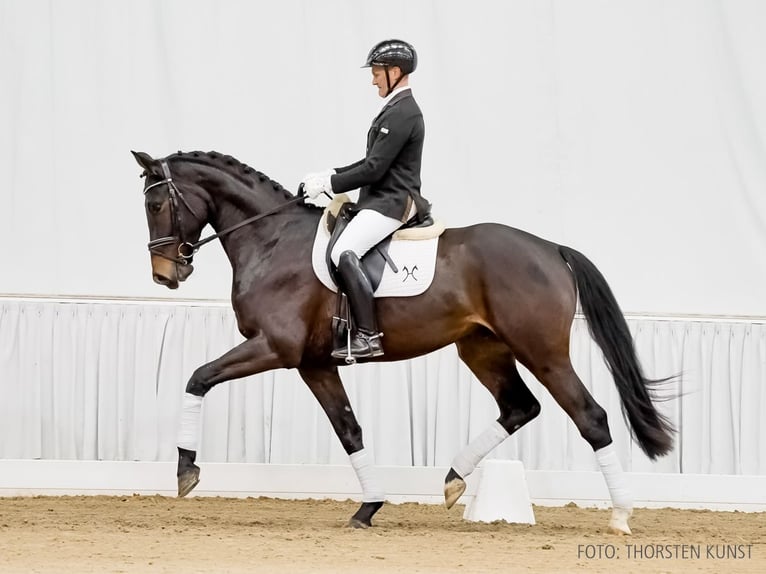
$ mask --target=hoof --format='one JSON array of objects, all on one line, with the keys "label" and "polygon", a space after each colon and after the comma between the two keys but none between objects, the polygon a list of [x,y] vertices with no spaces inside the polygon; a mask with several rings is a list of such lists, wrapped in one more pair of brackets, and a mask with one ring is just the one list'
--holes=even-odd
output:
[{"label": "hoof", "polygon": [[617,508],[613,508],[613,510],[608,529],[609,533],[619,535],[631,535],[632,533],[628,525],[628,520],[632,514],[632,509]]},{"label": "hoof", "polygon": [[196,459],[196,451],[189,450],[178,447],[179,454],[177,471],[178,491],[178,496],[183,497],[190,493],[196,486],[199,482],[200,468],[194,463]]},{"label": "hoof", "polygon": [[453,506],[466,490],[466,482],[459,478],[456,478],[445,484],[444,491],[446,509],[451,509]]},{"label": "hoof", "polygon": [[178,476],[178,497],[184,497],[190,493],[196,486],[199,482],[199,476],[200,470],[196,465],[193,469],[189,470]]},{"label": "hoof", "polygon": [[349,521],[348,523],[348,527],[355,529],[366,529],[370,527],[371,527],[371,523],[365,523],[357,519],[352,517]]},{"label": "hoof", "polygon": [[466,482],[451,468],[445,480],[444,490],[445,504],[447,509],[451,509],[466,490]]},{"label": "hoof", "polygon": [[371,520],[373,516],[383,505],[383,501],[379,501],[377,502],[363,502],[358,511],[353,515],[349,521],[348,526],[357,529],[365,529],[372,526]]}]

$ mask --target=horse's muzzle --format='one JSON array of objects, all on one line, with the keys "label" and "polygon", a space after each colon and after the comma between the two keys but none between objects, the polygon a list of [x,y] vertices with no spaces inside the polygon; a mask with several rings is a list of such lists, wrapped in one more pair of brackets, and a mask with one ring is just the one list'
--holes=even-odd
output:
[{"label": "horse's muzzle", "polygon": [[191,264],[181,265],[167,259],[153,255],[152,258],[152,276],[155,283],[165,286],[170,289],[177,289],[180,283],[186,280],[195,268]]},{"label": "horse's muzzle", "polygon": [[153,273],[153,279],[155,283],[166,286],[170,289],[178,289],[179,283],[176,279],[170,278],[158,273]]}]

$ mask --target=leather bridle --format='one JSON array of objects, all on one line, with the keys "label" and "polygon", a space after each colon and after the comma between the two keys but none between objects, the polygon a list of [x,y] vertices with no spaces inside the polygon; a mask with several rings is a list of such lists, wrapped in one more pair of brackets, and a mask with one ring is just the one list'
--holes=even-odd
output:
[{"label": "leather bridle", "polygon": [[[161,166],[165,179],[147,186],[143,190],[144,196],[149,190],[162,185],[168,185],[169,203],[171,214],[172,227],[171,231],[172,235],[162,237],[149,241],[148,246],[149,251],[153,254],[182,265],[187,265],[191,263],[194,253],[194,245],[185,240],[179,205],[179,200],[200,223],[201,219],[194,210],[176,185],[172,178],[169,167],[166,161],[162,159]],[[178,242],[178,257],[171,257],[162,252],[159,248]]]},{"label": "leather bridle", "polygon": [[[204,226],[205,222],[198,215],[191,206],[173,180],[166,160],[161,160],[161,167],[165,179],[146,186],[143,191],[144,195],[151,189],[163,185],[168,186],[172,226],[171,235],[162,237],[149,241],[147,247],[152,254],[169,260],[181,265],[187,265],[191,263],[194,255],[203,245],[228,234],[240,228],[281,210],[295,203],[301,202],[306,198],[303,194],[303,183],[300,184],[297,196],[270,210],[242,221],[232,226],[194,243],[187,241],[184,236],[179,200],[194,217],[200,223]],[[159,248],[178,242],[178,257],[173,257],[161,252]]]}]

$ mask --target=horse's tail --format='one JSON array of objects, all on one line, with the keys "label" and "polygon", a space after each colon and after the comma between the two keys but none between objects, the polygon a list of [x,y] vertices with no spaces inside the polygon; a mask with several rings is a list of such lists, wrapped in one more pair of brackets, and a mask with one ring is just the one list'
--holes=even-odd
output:
[{"label": "horse's tail", "polygon": [[602,350],[606,362],[613,376],[621,398],[622,410],[634,438],[646,454],[652,459],[668,453],[672,449],[674,428],[671,422],[657,411],[652,399],[652,387],[670,379],[650,380],[645,378],[638,360],[628,325],[610,288],[602,274],[590,260],[578,251],[564,246],[559,246],[559,252],[573,272],[579,294],[580,303],[592,337]]}]

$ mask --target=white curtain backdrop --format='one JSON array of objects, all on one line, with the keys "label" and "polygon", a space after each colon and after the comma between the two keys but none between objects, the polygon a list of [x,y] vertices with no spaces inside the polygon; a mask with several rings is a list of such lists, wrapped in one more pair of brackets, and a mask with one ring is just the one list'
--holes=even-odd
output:
[{"label": "white curtain backdrop", "polygon": [[[180,401],[187,381],[195,368],[221,354],[241,340],[232,311],[224,306],[195,306],[162,304],[92,303],[0,300],[0,458],[104,460],[174,460]],[[666,391],[681,397],[661,403],[659,408],[681,428],[674,453],[652,464],[631,440],[621,417],[617,390],[582,318],[574,321],[571,356],[579,375],[609,415],[613,436],[626,468],[637,471],[737,474],[766,474],[766,384],[766,323],[633,318],[629,321],[640,357],[650,378],[681,374],[680,380]],[[378,463],[389,465],[449,465],[457,451],[499,415],[489,394],[458,359],[453,346],[434,354],[407,362],[342,368],[343,381],[363,430],[366,444],[375,454]],[[322,411],[295,371],[277,371],[217,386],[205,397],[200,458],[205,461],[297,463],[347,463],[347,458]],[[523,370],[525,379],[542,404],[542,414],[514,435],[491,456],[522,459],[527,469],[560,470],[596,470],[593,452],[545,389]]]},{"label": "white curtain backdrop", "polygon": [[[574,247],[590,256],[610,281],[624,309],[638,313],[766,316],[766,151],[765,2],[758,0],[320,0],[247,1],[243,0],[134,0],[126,3],[97,0],[0,0],[0,250],[3,264],[0,293],[117,296],[173,296],[151,282],[145,245],[147,238],[139,172],[128,150],[139,149],[160,157],[179,150],[212,149],[232,154],[294,190],[305,172],[352,162],[363,155],[366,130],[381,103],[362,64],[369,48],[380,39],[399,35],[415,44],[421,60],[412,82],[427,123],[422,189],[441,217],[454,227],[493,219]],[[176,296],[190,298],[227,299],[229,267],[220,249],[211,246],[200,253],[196,274]]]}]

